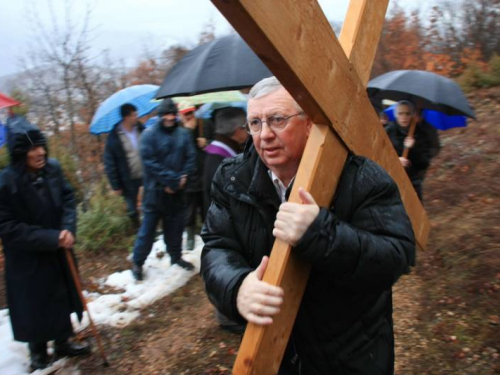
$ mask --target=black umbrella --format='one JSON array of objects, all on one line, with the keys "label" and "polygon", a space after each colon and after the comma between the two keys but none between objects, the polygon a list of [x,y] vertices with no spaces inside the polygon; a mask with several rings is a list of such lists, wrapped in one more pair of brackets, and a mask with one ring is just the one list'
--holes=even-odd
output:
[{"label": "black umbrella", "polygon": [[194,49],[182,58],[173,68],[166,77],[156,95],[157,98],[194,95],[208,92],[232,90],[250,87],[262,79],[273,75],[238,34],[219,38]]},{"label": "black umbrella", "polygon": [[460,87],[452,80],[442,76],[430,72],[417,70],[398,70],[383,74],[373,79],[369,82],[367,87],[368,95],[372,101],[387,99],[398,101],[403,100],[410,100],[416,103],[418,107],[435,110],[450,115],[463,115],[471,118],[475,118],[474,110],[470,107],[464,94]]}]

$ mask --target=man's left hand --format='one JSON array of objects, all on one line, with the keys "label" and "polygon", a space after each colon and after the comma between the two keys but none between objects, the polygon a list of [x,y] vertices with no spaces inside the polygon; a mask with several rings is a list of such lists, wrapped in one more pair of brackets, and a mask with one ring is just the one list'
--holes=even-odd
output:
[{"label": "man's left hand", "polygon": [[299,196],[302,200],[302,204],[288,202],[281,204],[274,226],[273,235],[283,241],[293,246],[295,246],[305,233],[310,225],[315,219],[319,213],[320,209],[311,194],[302,188],[299,188]]}]

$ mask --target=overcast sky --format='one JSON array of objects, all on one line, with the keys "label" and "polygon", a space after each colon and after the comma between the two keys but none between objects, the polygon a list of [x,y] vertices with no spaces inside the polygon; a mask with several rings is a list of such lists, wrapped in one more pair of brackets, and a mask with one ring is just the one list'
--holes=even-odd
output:
[{"label": "overcast sky", "polygon": [[[146,1],[132,0],[74,0],[71,10],[73,20],[77,21],[83,19],[85,12],[85,4],[91,4],[92,13],[91,18],[93,40],[92,47],[94,53],[107,49],[113,59],[122,59],[130,66],[136,63],[147,46],[150,51],[156,52],[175,44],[180,44],[192,47],[196,45],[199,35],[212,20],[216,27],[216,35],[226,34],[230,29],[229,24],[209,0],[150,0]],[[20,71],[19,58],[24,56],[28,42],[33,39],[34,26],[29,19],[29,11],[34,11],[45,24],[50,24],[48,8],[49,0],[3,0],[0,9],[0,76]],[[346,13],[349,0],[318,0],[329,20],[342,22]],[[52,0],[56,14],[59,19],[63,19],[65,0]],[[415,2],[410,0],[399,0],[400,5],[412,7]],[[432,0],[426,0],[422,2],[431,4]]]}]

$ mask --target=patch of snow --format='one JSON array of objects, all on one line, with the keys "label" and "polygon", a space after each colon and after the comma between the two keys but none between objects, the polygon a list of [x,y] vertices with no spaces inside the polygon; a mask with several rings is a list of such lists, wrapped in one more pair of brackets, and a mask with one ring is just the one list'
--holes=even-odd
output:
[{"label": "patch of snow", "polygon": [[[115,327],[123,327],[129,324],[141,315],[141,309],[168,295],[185,284],[195,274],[199,273],[201,252],[203,243],[200,237],[196,236],[196,246],[193,251],[183,251],[183,259],[191,263],[196,267],[193,271],[188,271],[176,265],[172,266],[161,235],[154,244],[152,250],[143,267],[144,273],[144,280],[139,282],[135,281],[130,270],[115,273],[102,280],[102,285],[112,287],[122,292],[111,294],[104,294],[83,292],[93,321],[95,325],[107,325]],[[0,375],[23,375],[28,374],[30,361],[27,345],[13,340],[8,309],[0,310]],[[75,313],[71,317],[76,333],[89,325],[88,313],[84,312],[82,323],[78,321]],[[61,359],[48,368],[31,373],[37,375],[49,374],[65,366],[65,360]],[[72,374],[79,373],[78,369],[71,369]],[[98,356],[97,351],[93,355]],[[186,239],[184,234],[184,244]]]}]

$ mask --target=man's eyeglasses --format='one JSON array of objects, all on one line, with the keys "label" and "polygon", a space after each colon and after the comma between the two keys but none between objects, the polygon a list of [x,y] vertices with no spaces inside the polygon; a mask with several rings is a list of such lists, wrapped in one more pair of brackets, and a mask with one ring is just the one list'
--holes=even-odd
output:
[{"label": "man's eyeglasses", "polygon": [[252,135],[256,135],[260,133],[262,129],[262,124],[265,123],[274,131],[280,131],[285,128],[287,124],[289,119],[295,116],[302,115],[303,111],[298,113],[290,116],[269,116],[266,120],[262,120],[257,118],[249,120],[245,125],[247,132]]}]

